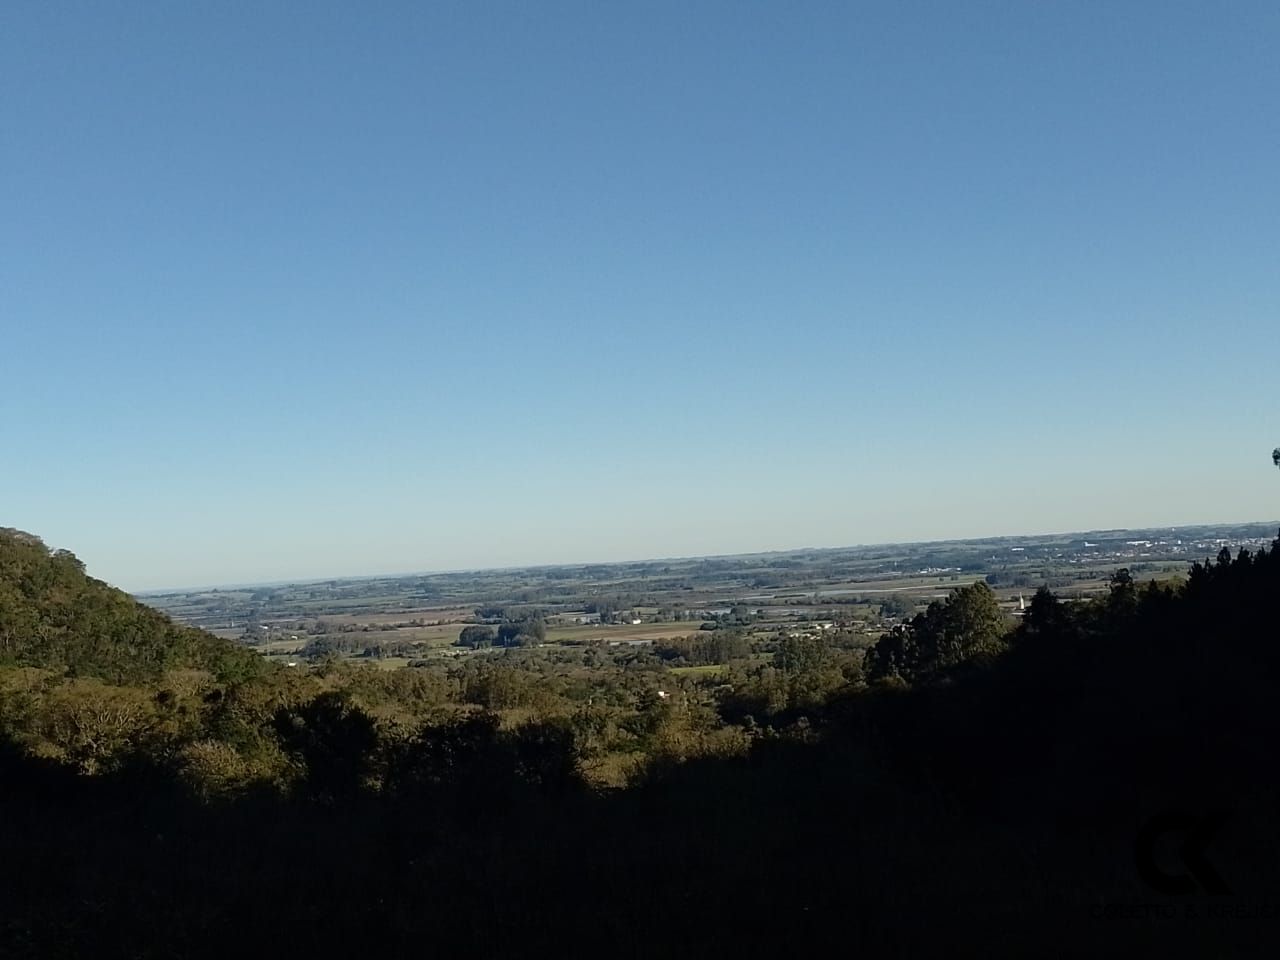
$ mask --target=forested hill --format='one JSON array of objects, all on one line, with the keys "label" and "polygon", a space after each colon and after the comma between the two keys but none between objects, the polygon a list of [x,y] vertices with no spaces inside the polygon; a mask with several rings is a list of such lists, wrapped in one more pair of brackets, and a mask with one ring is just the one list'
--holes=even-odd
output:
[{"label": "forested hill", "polygon": [[228,680],[261,671],[261,661],[251,652],[199,630],[179,625],[163,614],[141,604],[125,593],[87,575],[83,564],[68,550],[50,550],[39,537],[9,528],[0,528],[0,664],[61,670],[76,676],[97,677],[114,684],[145,684],[176,668],[201,668]]}]

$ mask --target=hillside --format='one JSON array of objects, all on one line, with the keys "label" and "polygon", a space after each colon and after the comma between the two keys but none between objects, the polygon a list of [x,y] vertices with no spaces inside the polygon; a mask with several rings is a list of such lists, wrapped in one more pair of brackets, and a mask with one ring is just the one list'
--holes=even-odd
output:
[{"label": "hillside", "polygon": [[[882,638],[867,658],[867,679],[817,695],[803,658],[781,649],[800,697],[772,715],[756,703],[740,720],[745,690],[724,690],[719,715],[657,701],[632,709],[573,698],[506,651],[441,672],[324,666],[267,672],[245,683],[183,677],[177,665],[216,661],[219,644],[141,613],[32,537],[7,533],[4,571],[12,608],[63,643],[23,646],[30,665],[169,665],[160,683],[101,689],[97,679],[0,685],[0,956],[220,957],[242,951],[331,956],[355,943],[380,955],[480,955],[743,956],[840,952],[886,955],[1084,955],[1241,956],[1280,942],[1280,776],[1272,757],[1280,726],[1273,699],[1280,677],[1274,610],[1280,591],[1280,544],[1192,565],[1184,582],[1139,584],[1120,569],[1103,597],[1075,602],[1041,589],[1015,627],[997,618],[986,586],[961,587]],[[626,725],[640,766],[625,790],[601,790],[584,777],[594,746]],[[140,639],[115,655],[84,633],[118,607]],[[517,682],[540,697],[507,699]]]},{"label": "hillside", "polygon": [[203,669],[222,679],[239,678],[261,670],[261,664],[253,654],[199,630],[176,624],[165,615],[141,604],[127,594],[87,575],[83,564],[67,550],[50,550],[39,537],[9,528],[0,528],[0,665],[36,667],[83,677],[95,677],[112,684],[143,684],[157,680],[167,671],[186,668]]}]

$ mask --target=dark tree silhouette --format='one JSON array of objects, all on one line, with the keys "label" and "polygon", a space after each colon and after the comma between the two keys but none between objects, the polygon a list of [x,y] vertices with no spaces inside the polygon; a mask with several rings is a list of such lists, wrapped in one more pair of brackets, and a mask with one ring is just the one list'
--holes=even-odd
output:
[{"label": "dark tree silhouette", "polygon": [[339,691],[327,691],[304,706],[278,709],[271,721],[282,748],[293,756],[305,772],[301,787],[312,798],[333,801],[350,800],[364,787],[378,744],[377,730],[372,718]]}]

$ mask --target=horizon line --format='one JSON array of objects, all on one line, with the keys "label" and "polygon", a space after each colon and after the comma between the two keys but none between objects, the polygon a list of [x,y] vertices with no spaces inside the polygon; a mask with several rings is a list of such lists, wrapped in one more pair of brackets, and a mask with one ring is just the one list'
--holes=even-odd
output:
[{"label": "horizon line", "polygon": [[975,543],[1014,539],[1095,535],[1126,532],[1191,530],[1227,527],[1274,526],[1280,532],[1280,520],[1253,520],[1132,527],[1115,527],[1013,534],[997,534],[975,537],[958,537],[930,540],[901,540],[819,546],[812,545],[731,553],[696,554],[601,561],[577,561],[436,569],[310,577],[294,579],[248,582],[243,581],[169,588],[155,588],[125,591],[136,597],[191,593],[195,592],[312,585],[317,583],[485,573],[595,566],[621,566],[635,564],[742,558],[813,551],[834,551],[938,544]]}]

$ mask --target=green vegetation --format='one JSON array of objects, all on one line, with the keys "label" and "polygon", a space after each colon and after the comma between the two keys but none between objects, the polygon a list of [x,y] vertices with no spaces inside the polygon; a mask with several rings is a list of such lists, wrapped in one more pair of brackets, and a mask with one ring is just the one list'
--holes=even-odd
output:
[{"label": "green vegetation", "polygon": [[926,610],[879,639],[866,657],[869,680],[880,680],[894,678],[912,682],[936,677],[977,660],[987,660],[1003,652],[1011,625],[1001,611],[995,596],[985,582],[978,582],[955,590],[944,600],[931,602]]},{"label": "green vegetation", "polygon": [[1256,944],[1260,930],[1221,919],[1123,918],[1133,904],[1184,905],[1147,885],[1132,863],[1135,832],[1169,810],[1230,812],[1212,855],[1237,904],[1261,901],[1280,884],[1279,778],[1270,753],[1280,729],[1273,702],[1280,666],[1273,625],[1280,580],[1280,543],[1192,565],[1184,578],[1142,582],[1120,568],[1095,597],[1071,601],[1042,586],[1018,618],[983,579],[958,584],[914,614],[875,633],[833,620],[770,620],[747,606],[713,628],[641,643],[582,638],[550,643],[544,610],[528,603],[462,609],[464,644],[390,672],[328,650],[290,668],[146,610],[26,534],[0,534],[0,631],[6,655],[0,670],[0,956],[220,956],[244,950],[330,955],[354,943],[393,956],[427,943],[445,955],[562,951],[565,936],[609,954],[811,951],[836,943],[857,953],[931,954],[971,942],[997,954],[1022,954],[1049,941],[1064,953],[1127,951],[1230,956]]},{"label": "green vegetation", "polygon": [[221,681],[242,679],[262,673],[261,663],[240,646],[214,638],[201,631],[175,625],[170,619],[125,594],[87,576],[82,563],[66,550],[51,551],[36,537],[15,530],[0,528],[0,665],[26,666],[68,672],[75,676],[97,678],[116,684],[152,683],[174,669],[202,669]]}]

